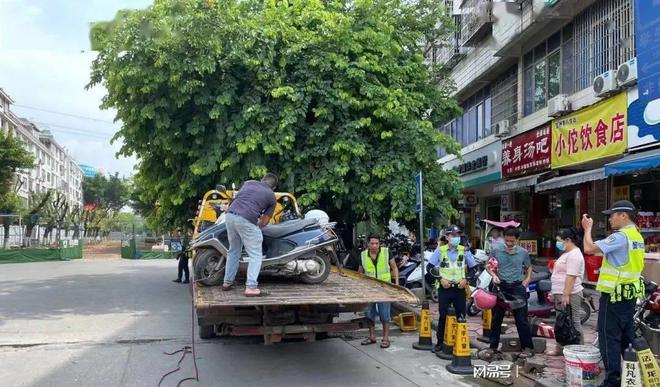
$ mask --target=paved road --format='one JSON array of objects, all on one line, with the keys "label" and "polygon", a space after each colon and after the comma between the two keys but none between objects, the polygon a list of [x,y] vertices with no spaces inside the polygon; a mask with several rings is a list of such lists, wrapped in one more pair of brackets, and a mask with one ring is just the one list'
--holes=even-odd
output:
[{"label": "paved road", "polygon": [[[191,343],[191,320],[190,295],[186,286],[172,283],[176,262],[171,260],[135,261],[111,259],[0,265],[0,378],[3,386],[156,386],[164,373],[176,368],[179,355],[167,356],[162,352],[175,351]],[[391,348],[383,350],[376,346],[362,347],[357,340],[330,339],[312,343],[283,343],[267,347],[257,338],[224,338],[195,343],[200,382],[185,382],[185,386],[382,386],[445,386],[449,383],[455,386],[471,386],[477,383],[447,373],[442,362],[434,356],[409,349],[417,335],[410,334],[395,337]],[[166,379],[162,386],[174,386],[180,379],[193,374],[192,356],[188,355],[183,361],[180,371]]]}]

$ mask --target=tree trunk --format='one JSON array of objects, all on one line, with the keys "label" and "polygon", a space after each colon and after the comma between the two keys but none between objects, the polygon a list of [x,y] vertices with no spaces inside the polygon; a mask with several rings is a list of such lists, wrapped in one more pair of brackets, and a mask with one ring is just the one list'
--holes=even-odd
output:
[{"label": "tree trunk", "polygon": [[4,234],[3,249],[7,249],[9,244],[9,243],[10,223],[6,221],[3,223]]}]

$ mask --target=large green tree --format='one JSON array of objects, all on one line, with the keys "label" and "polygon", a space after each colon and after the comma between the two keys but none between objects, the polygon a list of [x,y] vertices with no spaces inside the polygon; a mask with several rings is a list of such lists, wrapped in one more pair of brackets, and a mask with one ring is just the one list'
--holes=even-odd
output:
[{"label": "large green tree", "polygon": [[280,190],[295,192],[303,206],[321,206],[335,219],[351,221],[366,219],[379,222],[387,218],[408,219],[415,217],[413,175],[421,169],[425,177],[425,200],[428,210],[448,212],[461,184],[455,173],[444,171],[437,165],[436,146],[455,154],[459,145],[436,129],[440,122],[458,113],[457,103],[449,97],[452,90],[439,69],[424,63],[423,42],[435,41],[451,30],[438,0],[266,0],[158,0],[145,10],[123,11],[111,22],[97,24],[90,33],[93,47],[100,51],[93,64],[90,86],[103,85],[107,90],[102,107],[115,109],[122,126],[115,138],[123,140],[121,155],[136,155],[139,161],[135,182],[140,184],[140,200],[144,203],[160,203],[153,215],[162,224],[177,225],[192,215],[198,197],[218,183],[239,182],[271,171],[281,176]]},{"label": "large green tree", "polygon": [[[16,212],[22,207],[22,202],[16,193],[17,189],[22,182],[16,181],[15,176],[17,170],[30,168],[34,165],[32,156],[21,141],[12,133],[0,129],[0,214],[8,215]],[[5,216],[0,219],[3,228],[5,237],[3,243],[4,248],[8,247],[10,226],[17,218]]]}]

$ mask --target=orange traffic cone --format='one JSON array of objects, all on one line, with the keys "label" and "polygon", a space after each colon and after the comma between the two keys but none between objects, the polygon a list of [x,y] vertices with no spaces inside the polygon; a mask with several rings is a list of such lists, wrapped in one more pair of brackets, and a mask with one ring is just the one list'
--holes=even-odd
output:
[{"label": "orange traffic cone", "polygon": [[436,356],[442,359],[447,360],[451,360],[453,356],[452,354],[455,343],[456,335],[456,321],[455,310],[453,306],[449,306],[448,310],[448,314],[446,318],[442,349],[441,351],[436,352]]},{"label": "orange traffic cone", "polygon": [[462,375],[474,375],[473,367],[471,363],[471,353],[469,341],[467,321],[466,321],[464,316],[459,316],[456,325],[456,338],[453,350],[453,356],[452,363],[446,366],[446,368],[450,373]]}]

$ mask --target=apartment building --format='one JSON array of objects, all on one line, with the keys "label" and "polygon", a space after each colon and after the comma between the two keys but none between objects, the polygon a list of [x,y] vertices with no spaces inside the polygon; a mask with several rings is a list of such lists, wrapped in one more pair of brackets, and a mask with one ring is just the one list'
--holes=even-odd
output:
[{"label": "apartment building", "polygon": [[3,131],[10,132],[23,142],[34,158],[35,166],[29,170],[19,170],[16,176],[17,194],[24,200],[26,205],[30,203],[30,192],[40,193],[49,190],[54,190],[64,193],[70,204],[82,204],[82,171],[77,163],[64,147],[57,142],[50,131],[41,129],[27,119],[18,117],[11,111],[10,106],[13,102],[9,95],[0,88],[0,127]]},{"label": "apartment building", "polygon": [[[660,100],[652,104],[654,94],[660,99],[660,70],[649,47],[660,38],[660,5],[636,0],[451,0],[443,2],[455,23],[455,33],[448,37],[443,47],[432,52],[428,60],[448,66],[457,89],[455,95],[463,109],[463,114],[446,123],[439,129],[462,144],[462,160],[438,148],[438,162],[443,168],[457,170],[464,183],[461,220],[477,245],[481,220],[514,220],[520,223],[533,255],[550,255],[554,231],[560,226],[578,224],[579,213],[597,214],[614,199],[627,198],[648,211],[660,211],[659,176],[656,163],[660,164],[660,126],[654,127],[660,120],[649,122],[648,118],[660,114]],[[631,157],[648,161],[648,168],[635,171],[646,185],[638,187],[623,176],[615,177],[608,173],[614,165],[629,163]],[[603,218],[597,218],[597,231],[604,234],[608,225]]]}]

